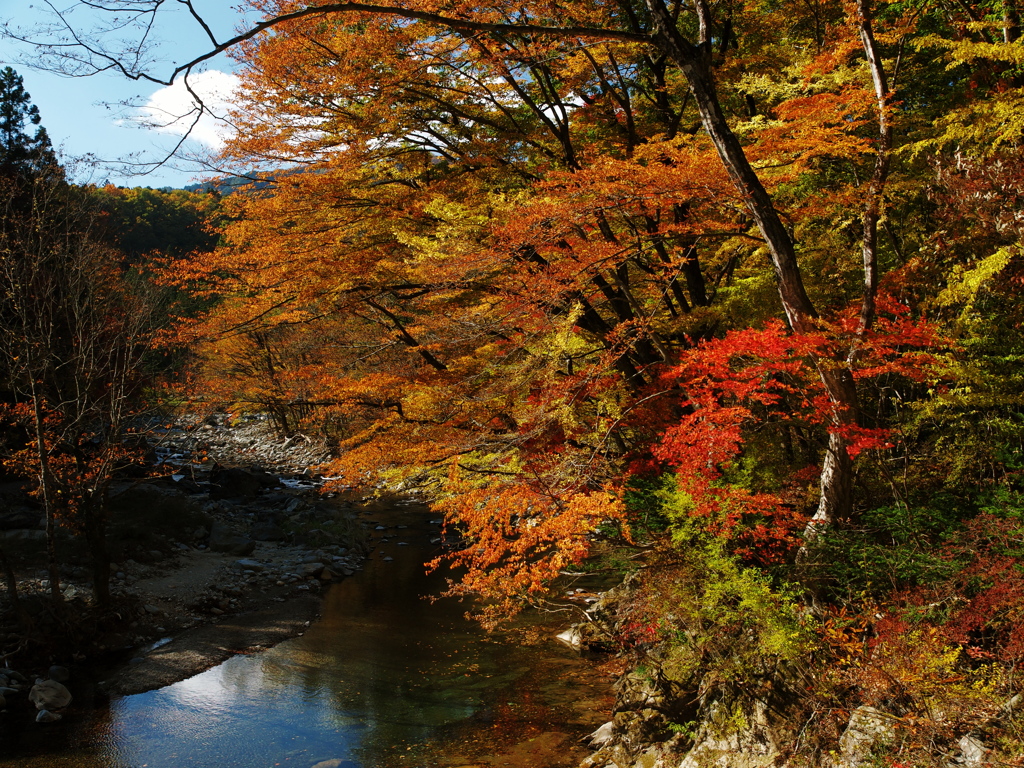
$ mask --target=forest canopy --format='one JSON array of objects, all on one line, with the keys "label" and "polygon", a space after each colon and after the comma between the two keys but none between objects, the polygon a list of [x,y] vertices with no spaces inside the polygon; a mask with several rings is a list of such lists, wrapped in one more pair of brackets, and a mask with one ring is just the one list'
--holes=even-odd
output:
[{"label": "forest canopy", "polygon": [[[625,488],[666,476],[691,500],[691,513],[757,563],[793,562],[825,529],[859,524],[865,509],[880,503],[909,504],[956,489],[942,478],[1005,481],[1019,447],[1012,387],[989,378],[1000,394],[963,393],[961,378],[991,362],[966,334],[965,313],[980,322],[970,333],[985,336],[1013,326],[1010,294],[1019,258],[1014,209],[1012,128],[997,115],[1015,99],[1017,34],[1012,18],[918,5],[708,6],[545,4],[438,11],[428,4],[389,7],[261,4],[267,27],[237,43],[242,89],[223,163],[272,185],[229,198],[223,248],[181,277],[216,302],[213,310],[181,327],[182,338],[197,342],[206,390],[239,407],[272,412],[282,429],[319,428],[338,439],[340,459],[329,471],[346,483],[421,489],[479,544],[463,552],[473,589],[518,599],[582,555],[595,530],[612,522],[629,535]],[[999,422],[1000,436],[981,451],[951,446]],[[962,420],[981,400],[1001,403],[964,431]],[[968,223],[969,199],[982,199],[993,213]],[[978,320],[976,300],[1002,304]]]},{"label": "forest canopy", "polygon": [[[946,644],[1010,664],[1024,654],[1021,530],[1022,411],[1021,358],[1023,48],[1015,3],[929,2],[537,2],[487,5],[409,0],[392,6],[255,0],[263,21],[231,40],[210,43],[236,56],[242,85],[230,122],[237,128],[218,163],[259,183],[224,200],[220,245],[210,256],[175,261],[171,277],[205,307],[179,319],[174,340],[193,350],[198,393],[235,410],[271,413],[281,431],[317,431],[335,442],[338,458],[321,470],[340,485],[423,493],[466,542],[454,558],[468,574],[452,591],[486,596],[485,619],[498,618],[539,597],[552,577],[580,563],[600,539],[676,552],[678,560],[743,581],[756,567],[772,585],[793,584],[819,615],[871,616],[880,602],[902,621],[924,621]],[[112,55],[95,36],[73,55],[43,47],[41,60],[81,75],[110,65]],[[149,76],[118,54],[117,65],[133,78]],[[663,617],[648,623],[667,636],[678,628]],[[651,600],[672,591],[652,580]]]}]

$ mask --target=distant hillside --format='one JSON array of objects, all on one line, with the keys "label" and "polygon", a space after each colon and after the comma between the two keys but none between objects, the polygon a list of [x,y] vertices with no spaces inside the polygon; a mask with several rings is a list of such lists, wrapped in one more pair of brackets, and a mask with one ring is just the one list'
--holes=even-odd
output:
[{"label": "distant hillside", "polygon": [[215,191],[222,195],[229,195],[243,187],[250,186],[256,189],[268,188],[270,181],[260,181],[254,182],[250,177],[230,176],[219,179],[188,185],[182,188],[190,192],[206,192]]}]

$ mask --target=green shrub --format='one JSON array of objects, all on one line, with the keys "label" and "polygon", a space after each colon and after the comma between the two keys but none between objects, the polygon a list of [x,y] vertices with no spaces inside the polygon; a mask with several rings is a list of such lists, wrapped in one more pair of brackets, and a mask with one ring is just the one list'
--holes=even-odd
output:
[{"label": "green shrub", "polygon": [[673,519],[673,549],[661,552],[638,577],[631,601],[625,606],[620,624],[623,643],[642,651],[658,646],[664,674],[682,683],[699,679],[701,687],[749,684],[770,674],[782,664],[791,663],[807,656],[814,646],[813,623],[786,585],[775,585],[764,571],[746,566],[726,550],[725,543],[703,532],[693,520],[683,517]]},{"label": "green shrub", "polygon": [[921,507],[899,504],[867,510],[861,515],[856,527],[837,527],[824,531],[817,542],[806,568],[811,580],[830,597],[845,602],[867,596],[877,596],[937,582],[947,578],[955,567],[940,551],[939,546],[945,538],[960,527],[963,515],[951,499],[936,498],[931,506]]}]

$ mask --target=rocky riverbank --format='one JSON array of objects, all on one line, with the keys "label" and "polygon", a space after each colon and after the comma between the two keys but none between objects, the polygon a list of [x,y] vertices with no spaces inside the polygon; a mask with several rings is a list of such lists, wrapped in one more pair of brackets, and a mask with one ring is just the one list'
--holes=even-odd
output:
[{"label": "rocky riverbank", "polygon": [[[76,538],[63,533],[58,540],[65,608],[63,616],[50,607],[48,575],[39,569],[45,540],[41,512],[16,483],[0,487],[0,532],[6,551],[13,554],[19,594],[36,627],[32,636],[24,632],[9,609],[0,619],[2,658],[29,680],[53,660],[71,668],[128,662],[104,684],[109,693],[129,694],[162,686],[200,672],[233,654],[265,648],[302,631],[317,614],[322,586],[352,574],[363,563],[374,506],[361,504],[359,499],[321,495],[318,478],[308,470],[326,456],[325,447],[308,438],[279,439],[261,419],[230,427],[221,419],[157,429],[148,435],[149,461],[166,471],[161,477],[120,478],[111,489],[108,545],[112,556],[111,579],[112,611],[101,615],[91,608],[91,592],[85,554]],[[11,690],[10,697],[17,699],[24,691]]]},{"label": "rocky riverbank", "polygon": [[[814,658],[805,659],[802,666],[766,656],[758,668],[749,671],[743,684],[720,674],[722,663],[704,659],[689,667],[681,663],[679,648],[664,641],[639,647],[616,659],[623,669],[614,686],[615,703],[611,719],[590,735],[589,742],[594,751],[578,768],[803,768],[870,768],[911,764],[885,758],[888,750],[915,727],[914,719],[905,715],[898,700],[868,706],[851,691],[845,699],[835,698],[827,709],[810,707],[805,693],[808,682],[826,671],[814,668]],[[948,748],[936,751],[934,762],[912,764],[949,768],[979,768],[990,765],[1016,765],[1021,752],[1005,744],[1019,744],[1020,713],[1024,708],[1024,694],[1016,693],[990,715],[979,717],[971,729],[951,734]],[[634,579],[628,577],[623,584],[605,593],[587,612],[589,620],[564,632],[560,638],[577,648],[608,648],[629,629],[631,603],[636,600]],[[694,638],[676,640],[683,645]]]}]

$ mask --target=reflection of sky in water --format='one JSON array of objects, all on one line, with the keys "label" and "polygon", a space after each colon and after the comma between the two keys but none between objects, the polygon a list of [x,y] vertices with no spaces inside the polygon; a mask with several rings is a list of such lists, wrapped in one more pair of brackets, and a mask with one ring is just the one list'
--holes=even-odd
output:
[{"label": "reflection of sky in water", "polygon": [[111,727],[115,748],[127,765],[155,768],[178,766],[236,766],[245,768],[291,762],[305,766],[328,758],[349,758],[365,730],[357,717],[337,708],[330,690],[305,691],[301,679],[289,679],[282,668],[269,668],[258,656],[241,656],[184,682],[157,691],[121,699],[113,703]]},{"label": "reflection of sky in water", "polygon": [[502,658],[502,645],[482,641],[479,629],[463,619],[464,604],[424,601],[420,595],[440,588],[439,579],[423,580],[424,550],[411,546],[391,551],[394,562],[372,561],[364,572],[333,587],[325,600],[322,618],[304,635],[259,655],[234,657],[218,667],[165,689],[114,700],[106,738],[109,764],[153,768],[184,766],[256,768],[260,766],[297,765],[307,768],[320,760],[337,759],[372,768],[409,746],[427,741],[438,728],[466,719],[482,706],[488,690],[519,675],[522,669]]},{"label": "reflection of sky in water", "polygon": [[[377,768],[419,764],[407,758],[407,748],[444,738],[446,727],[500,708],[537,658],[538,649],[525,649],[484,637],[480,628],[462,618],[467,606],[451,601],[430,602],[421,596],[442,591],[445,579],[438,574],[424,579],[422,563],[434,553],[416,545],[403,547],[384,545],[364,571],[333,586],[325,597],[321,618],[304,634],[261,654],[235,657],[211,670],[161,690],[113,700],[108,711],[82,709],[26,746],[30,752],[10,763],[0,749],[0,768],[273,768],[280,766],[310,767],[323,760],[342,760],[341,768]],[[402,539],[422,543],[431,534],[409,528]],[[393,563],[380,560],[384,553],[394,558]]]}]

